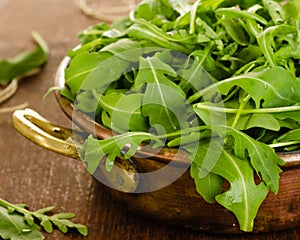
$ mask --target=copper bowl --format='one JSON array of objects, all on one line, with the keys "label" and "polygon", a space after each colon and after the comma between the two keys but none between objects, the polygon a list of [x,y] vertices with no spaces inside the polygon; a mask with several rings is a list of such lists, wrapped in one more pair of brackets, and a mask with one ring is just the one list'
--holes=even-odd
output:
[{"label": "copper bowl", "polygon": [[[133,212],[167,223],[205,232],[220,233],[243,233],[240,229],[237,221],[234,215],[217,203],[210,204],[206,203],[200,195],[196,192],[194,180],[190,176],[189,169],[186,169],[183,175],[172,183],[161,189],[144,193],[128,193],[108,187],[108,191],[114,199]],[[283,168],[280,180],[280,186],[279,193],[275,196],[271,191],[262,204],[255,219],[253,232],[265,232],[295,227],[300,225],[300,152],[292,152],[288,153],[277,153],[286,163]],[[73,136],[72,130],[63,128],[47,121],[31,110],[21,110],[14,113],[13,118],[13,122],[16,129],[32,141],[45,148],[74,158],[78,158],[77,148],[74,144],[65,140]],[[149,149],[146,148],[141,150],[138,154],[131,159],[136,167],[144,172],[151,172],[162,168],[172,161],[176,163],[172,167],[174,171],[178,168],[187,168],[187,154],[184,152],[177,152],[176,149],[164,148],[158,153],[153,156]],[[90,133],[95,133],[99,139],[104,139],[112,136],[114,134],[110,130],[102,126],[82,113],[74,109],[72,103],[67,99],[61,96],[59,92],[56,92],[56,98],[61,108],[64,112],[83,132]],[[58,69],[55,81],[55,85],[62,88],[65,84],[64,71],[70,60],[67,56],[61,63]],[[122,176],[128,179],[128,185],[129,189],[145,183],[137,182],[134,176]],[[148,153],[150,157],[145,159]]]}]

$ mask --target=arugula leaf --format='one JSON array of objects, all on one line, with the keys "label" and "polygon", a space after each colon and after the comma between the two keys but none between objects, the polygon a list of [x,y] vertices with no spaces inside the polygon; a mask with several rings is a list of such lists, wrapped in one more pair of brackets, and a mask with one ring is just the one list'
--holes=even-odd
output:
[{"label": "arugula leaf", "polygon": [[72,93],[75,94],[78,92],[88,75],[97,68],[97,66],[107,59],[112,56],[111,54],[106,52],[100,53],[91,53],[85,52],[81,54],[79,54],[73,58],[72,62],[71,62],[69,67],[65,70],[65,73],[66,83],[71,90]]},{"label": "arugula leaf", "polygon": [[248,18],[255,20],[261,23],[262,24],[266,25],[267,24],[267,20],[259,15],[254,13],[249,12],[244,10],[238,10],[237,8],[233,7],[231,8],[219,8],[216,10],[216,14],[219,15],[225,15],[226,17],[226,19],[239,18],[239,17]]},{"label": "arugula leaf", "polygon": [[289,131],[286,133],[282,135],[276,139],[276,142],[286,142],[295,141],[299,142],[300,136],[300,129],[294,129],[290,131]]},{"label": "arugula leaf", "polygon": [[262,2],[264,6],[268,11],[272,20],[276,25],[279,24],[284,23],[286,20],[285,12],[280,4],[272,0],[262,0]]},{"label": "arugula leaf", "polygon": [[201,195],[206,202],[211,203],[215,202],[217,200],[214,198],[222,192],[222,188],[224,184],[224,178],[223,178],[219,175],[215,174],[210,171],[208,171],[204,168],[199,167],[196,163],[192,163],[191,165],[190,172],[192,178],[194,178],[197,192]]},{"label": "arugula leaf", "polygon": [[85,91],[78,94],[77,93],[76,100],[76,107],[77,109],[85,112],[86,113],[95,113],[95,111],[98,112],[99,97],[100,97],[96,90],[92,90],[90,91]]},{"label": "arugula leaf", "polygon": [[256,108],[259,108],[263,99],[264,101],[261,105],[266,108],[271,107],[275,107],[286,106],[292,104],[298,103],[300,100],[300,96],[298,92],[300,85],[299,81],[293,75],[283,68],[279,67],[274,67],[258,72],[253,72],[246,74],[233,77],[220,81],[214,85],[211,85],[195,94],[189,98],[190,103],[191,102],[197,99],[197,98],[206,94],[211,95],[215,94],[216,88],[221,94],[227,95],[231,89],[235,86],[239,86],[252,97],[256,104]]},{"label": "arugula leaf", "polygon": [[37,44],[35,51],[30,51],[24,52],[11,59],[5,60],[0,61],[0,85],[5,85],[9,83],[13,79],[29,73],[29,72],[38,68],[47,62],[48,54],[49,50],[47,44],[43,39],[37,32],[33,31],[32,36]]},{"label": "arugula leaf", "polygon": [[224,27],[229,36],[237,43],[240,45],[244,46],[248,46],[249,44],[249,37],[243,27],[239,22],[238,20],[234,19],[223,19],[222,22],[222,24]]},{"label": "arugula leaf", "polygon": [[0,199],[0,235],[3,239],[20,240],[37,240],[44,239],[44,237],[39,230],[39,226],[35,222],[37,219],[40,223],[40,225],[46,232],[51,233],[53,232],[53,226],[56,226],[61,232],[66,233],[68,232],[68,228],[73,228],[78,230],[78,232],[84,236],[87,236],[88,232],[87,227],[81,224],[77,224],[72,222],[68,219],[76,217],[73,213],[61,213],[55,214],[51,216],[45,215],[55,207],[49,207],[37,210],[33,212],[28,210],[26,205],[13,204],[1,198]]},{"label": "arugula leaf", "polygon": [[[239,119],[235,126],[235,129],[240,130],[247,130],[253,128],[261,128],[270,130],[275,131],[279,131],[281,126],[280,121],[273,114],[263,113],[251,113],[247,114],[242,114]],[[223,118],[222,118],[226,109],[222,108],[217,105],[197,104],[194,109],[194,110],[200,118],[206,125],[210,125],[213,122],[222,124]],[[226,113],[226,123],[228,126],[232,126],[236,116],[238,109],[229,109],[237,111],[234,113]],[[221,112],[216,112],[212,113],[215,109]],[[211,119],[214,118],[214,120]]]},{"label": "arugula leaf", "polygon": [[177,11],[180,15],[184,15],[188,12],[190,12],[191,8],[191,4],[190,4],[184,0],[169,0],[168,3],[170,4],[171,8],[172,8]]},{"label": "arugula leaf", "polygon": [[95,40],[99,38],[101,38],[104,33],[104,32],[109,31],[110,27],[105,23],[103,23],[93,26],[91,26],[84,30],[78,34],[78,38],[80,39],[81,43],[85,45],[86,44]]},{"label": "arugula leaf", "polygon": [[262,176],[262,178],[266,185],[269,186],[272,191],[277,195],[279,188],[279,175],[282,171],[279,166],[284,164],[285,162],[279,158],[273,149],[263,143],[257,141],[248,136],[248,135],[228,126],[213,127],[215,132],[216,131],[220,134],[224,133],[224,127],[226,128],[226,138],[230,141],[229,137],[232,137],[233,142],[233,146],[234,152],[236,156],[242,159],[246,159],[250,158],[251,165],[255,169],[257,174]]},{"label": "arugula leaf", "polygon": [[[83,162],[87,163],[87,168],[90,174],[93,174],[102,160],[107,156],[106,163],[106,168],[109,172],[112,169],[115,159],[123,155],[127,159],[134,155],[138,149],[141,143],[147,141],[153,141],[152,147],[155,148],[159,147],[164,146],[164,142],[157,137],[149,133],[141,132],[130,132],[118,135],[113,137],[102,140],[95,139],[90,135],[80,150],[80,155]],[[124,154],[123,150],[124,148],[128,149]]]},{"label": "arugula leaf", "polygon": [[[168,78],[166,75],[175,77],[177,74],[170,66],[166,64],[157,57],[153,57],[144,59],[140,58],[140,69],[135,80],[135,87],[139,87],[146,83],[146,88],[142,102],[142,111],[143,115],[149,117],[150,126],[154,126],[158,124],[164,127],[164,131],[169,132],[182,128],[188,127],[188,116],[186,108],[185,95],[181,88]],[[160,135],[159,129],[156,128],[156,129]]]},{"label": "arugula leaf", "polygon": [[39,232],[38,227],[37,225],[33,224],[28,224],[25,222],[23,217],[15,213],[9,213],[7,209],[1,206],[0,207],[0,237],[4,239],[19,240],[37,240],[44,239],[44,236]]},{"label": "arugula leaf", "polygon": [[148,23],[143,21],[143,25],[135,24],[134,24],[128,29],[127,33],[130,37],[142,40],[147,39],[153,42],[159,46],[169,49],[173,49],[178,51],[180,52],[187,53],[190,51],[185,46],[179,43],[176,43],[181,41],[184,39],[178,39],[178,40],[170,38],[167,34],[164,33],[159,29],[152,30],[153,27],[149,29]]},{"label": "arugula leaf", "polygon": [[[221,160],[215,167],[213,172],[219,174],[230,182],[230,189],[222,194],[215,197],[218,203],[219,203],[235,214],[237,218],[240,225],[240,229],[246,231],[252,231],[256,215],[261,204],[266,197],[268,193],[268,188],[262,183],[256,185],[253,178],[253,171],[251,165],[246,161],[242,160],[238,158],[226,151],[222,148],[220,151],[222,151]],[[224,169],[229,167],[232,171],[224,171]]]},{"label": "arugula leaf", "polygon": [[148,131],[149,127],[145,118],[142,114],[141,109],[142,99],[144,95],[140,93],[126,94],[126,95],[121,92],[111,92],[101,97],[99,103],[103,110],[104,110],[109,114],[111,119],[109,127],[116,132],[123,133],[127,131]]},{"label": "arugula leaf", "polygon": [[294,26],[299,30],[300,16],[300,6],[299,1],[295,0],[293,1],[289,1],[283,6],[288,22]]},{"label": "arugula leaf", "polygon": [[[256,184],[254,181],[254,175],[252,167],[247,160],[238,158],[238,157],[229,151],[224,149],[218,140],[210,142],[201,143],[201,147],[196,152],[192,145],[188,145],[184,148],[188,151],[191,152],[190,159],[192,161],[191,174],[195,180],[198,191],[205,200],[212,202],[215,200],[226,208],[234,213],[237,217],[241,230],[246,231],[252,231],[255,217],[261,204],[267,195],[268,191],[268,187],[263,183]],[[203,161],[207,158],[211,159],[215,158],[214,153],[208,151],[210,143],[215,151],[220,153],[220,154],[212,169],[208,172],[203,166]],[[230,184],[230,188],[221,194],[221,190],[224,183],[222,179],[226,179]]]},{"label": "arugula leaf", "polygon": [[[206,51],[197,50],[191,53],[191,56],[195,57],[195,61],[193,61],[191,66],[184,69],[179,73],[181,78],[181,81],[179,85],[185,93],[188,93],[192,88],[194,93],[212,84],[213,82],[212,78],[207,71],[211,71],[214,70],[214,65],[213,60],[210,54],[211,54],[212,44],[209,44]],[[201,81],[198,80],[201,79]]]},{"label": "arugula leaf", "polygon": [[295,27],[288,25],[279,25],[277,26],[272,26],[268,28],[257,36],[257,41],[266,58],[272,67],[276,66],[278,65],[274,56],[273,48],[272,46],[274,41],[274,37],[277,35],[297,34],[297,30]]},{"label": "arugula leaf", "polygon": [[99,51],[103,52],[107,52],[106,51],[111,53],[115,56],[117,56],[122,59],[127,60],[134,62],[137,62],[139,58],[142,54],[142,45],[140,42],[129,40],[131,39],[121,39],[104,47]]}]

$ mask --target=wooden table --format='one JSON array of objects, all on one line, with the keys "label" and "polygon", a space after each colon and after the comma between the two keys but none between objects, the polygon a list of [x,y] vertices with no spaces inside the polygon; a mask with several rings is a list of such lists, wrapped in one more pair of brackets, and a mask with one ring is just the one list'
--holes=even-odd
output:
[{"label": "wooden table", "polygon": [[[47,239],[81,239],[100,240],[104,239],[119,240],[156,239],[160,240],[191,239],[300,239],[300,228],[266,234],[251,234],[244,236],[231,236],[206,234],[182,229],[141,217],[127,211],[120,205],[110,199],[105,193],[102,187],[90,177],[81,163],[42,149],[25,139],[11,126],[11,114],[0,114],[0,175],[1,179],[0,196],[14,203],[27,203],[33,210],[51,205],[57,206],[53,212],[68,211],[78,214],[75,221],[88,225],[89,235],[85,238],[74,232],[65,235],[56,230],[52,235],[44,233]],[[0,107],[7,107],[27,101],[30,107],[48,119],[63,126],[70,127],[71,123],[61,111],[52,94],[43,100],[43,94],[53,85],[53,81],[58,64],[70,48],[77,44],[77,33],[90,25],[96,24],[100,21],[86,16],[78,9],[73,0],[0,0],[0,58],[12,57],[22,51],[35,48],[30,35],[31,30],[37,30],[45,39],[49,45],[50,49],[49,61],[41,73],[23,80],[16,95]],[[108,0],[106,4],[115,3]]]}]

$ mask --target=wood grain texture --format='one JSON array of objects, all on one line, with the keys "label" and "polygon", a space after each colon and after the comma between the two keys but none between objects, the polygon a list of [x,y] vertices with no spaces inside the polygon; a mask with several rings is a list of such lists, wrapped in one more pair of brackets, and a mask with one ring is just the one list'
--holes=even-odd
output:
[{"label": "wood grain texture", "polygon": [[[279,239],[283,240],[300,239],[300,228],[264,234],[248,234],[244,236],[215,235],[196,232],[171,226],[166,223],[158,222],[132,213],[123,206],[112,200],[101,185],[90,177],[81,163],[42,149],[27,140],[14,130],[11,123],[11,114],[1,114],[0,119],[0,177],[1,181],[0,196],[14,203],[27,203],[33,210],[55,204],[54,212],[69,211],[77,214],[76,221],[87,225],[90,233],[86,238],[79,236],[75,231],[65,235],[56,230],[52,235],[44,233],[48,240],[86,239],[91,240],[148,240],[201,239],[205,240],[212,239]],[[99,21],[83,15],[72,0],[0,0],[0,58],[12,57],[21,51],[34,48],[30,34],[31,30],[37,30],[49,44],[50,50],[49,61],[41,73],[26,79],[20,84],[20,88],[15,96],[0,107],[7,107],[27,101],[29,106],[53,122],[68,127],[71,123],[61,111],[52,94],[46,100],[42,100],[43,95],[53,84],[55,73],[59,63],[68,50],[77,44],[77,33],[85,28]]]}]

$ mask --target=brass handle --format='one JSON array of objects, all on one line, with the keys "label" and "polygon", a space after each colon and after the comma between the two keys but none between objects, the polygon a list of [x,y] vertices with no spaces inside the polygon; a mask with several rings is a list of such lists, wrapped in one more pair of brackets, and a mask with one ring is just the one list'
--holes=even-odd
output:
[{"label": "brass handle", "polygon": [[16,130],[22,134],[25,137],[34,143],[48,150],[70,157],[75,158],[79,158],[76,145],[75,145],[73,140],[72,142],[73,133],[71,129],[61,127],[50,122],[41,116],[36,112],[30,109],[26,109],[24,110],[18,110],[13,113],[13,124]]},{"label": "brass handle", "polygon": [[[37,145],[46,149],[72,158],[79,159],[78,148],[75,143],[73,130],[56,125],[50,122],[31,109],[27,109],[23,110],[17,110],[13,113],[12,120],[14,128],[25,137]],[[118,158],[115,162],[114,166],[110,172],[106,171],[104,164],[100,164],[93,176],[108,186],[124,192],[133,192],[137,189],[139,182],[139,175],[135,164],[129,159]]]}]

